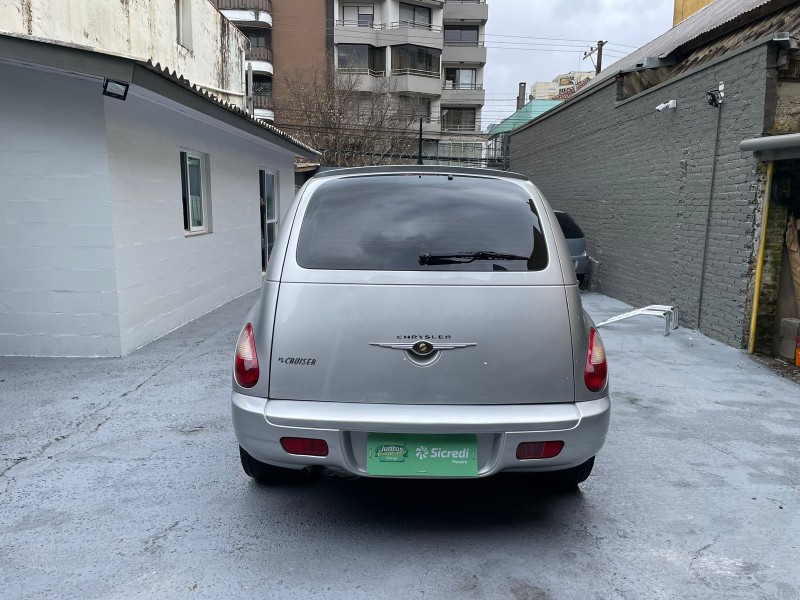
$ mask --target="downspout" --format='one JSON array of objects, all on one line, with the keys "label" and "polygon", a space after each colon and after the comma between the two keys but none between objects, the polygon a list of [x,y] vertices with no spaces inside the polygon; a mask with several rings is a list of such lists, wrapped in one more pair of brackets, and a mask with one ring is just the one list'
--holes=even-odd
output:
[{"label": "downspout", "polygon": [[761,285],[764,257],[766,242],[766,237],[772,182],[774,170],[774,162],[768,162],[764,207],[761,231],[761,236],[756,268],[756,275],[752,310],[748,346],[749,354],[753,354],[755,346],[755,339],[761,289]]}]

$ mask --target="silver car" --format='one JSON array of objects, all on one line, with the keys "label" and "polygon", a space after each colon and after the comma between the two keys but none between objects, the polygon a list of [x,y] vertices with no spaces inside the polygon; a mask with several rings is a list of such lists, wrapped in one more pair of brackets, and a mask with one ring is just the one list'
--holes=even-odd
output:
[{"label": "silver car", "polygon": [[606,359],[600,336],[583,308],[569,252],[551,207],[525,176],[480,169],[426,166],[402,166],[331,170],[306,182],[288,211],[273,249],[260,298],[248,315],[235,351],[232,399],[233,423],[245,472],[260,482],[278,481],[291,470],[318,470],[353,476],[409,478],[484,477],[501,472],[550,472],[557,482],[573,487],[587,478],[609,427],[610,406]]}]

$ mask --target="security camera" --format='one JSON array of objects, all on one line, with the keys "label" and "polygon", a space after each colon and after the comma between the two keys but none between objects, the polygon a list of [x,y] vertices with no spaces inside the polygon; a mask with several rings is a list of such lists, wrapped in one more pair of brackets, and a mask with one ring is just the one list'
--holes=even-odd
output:
[{"label": "security camera", "polygon": [[669,100],[669,101],[658,105],[656,108],[657,111],[662,112],[667,109],[676,109],[677,107],[677,100],[672,99],[674,100]]}]

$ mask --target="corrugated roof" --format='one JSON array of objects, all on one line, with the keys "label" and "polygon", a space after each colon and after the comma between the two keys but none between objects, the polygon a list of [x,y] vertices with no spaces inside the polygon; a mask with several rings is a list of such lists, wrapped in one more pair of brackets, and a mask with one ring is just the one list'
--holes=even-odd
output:
[{"label": "corrugated roof", "polygon": [[669,30],[662,35],[606,68],[587,85],[576,97],[615,76],[620,72],[636,69],[648,58],[665,58],[679,50],[683,52],[708,42],[745,24],[750,21],[790,5],[796,4],[798,0],[716,0]]},{"label": "corrugated roof", "polygon": [[192,83],[175,71],[170,71],[167,67],[163,67],[159,64],[149,60],[145,62],[135,61],[140,65],[147,69],[160,75],[213,103],[226,109],[276,135],[310,152],[320,155],[321,153],[298,139],[284,132],[278,128],[262,120],[256,119],[239,107],[223,100],[202,87]]}]

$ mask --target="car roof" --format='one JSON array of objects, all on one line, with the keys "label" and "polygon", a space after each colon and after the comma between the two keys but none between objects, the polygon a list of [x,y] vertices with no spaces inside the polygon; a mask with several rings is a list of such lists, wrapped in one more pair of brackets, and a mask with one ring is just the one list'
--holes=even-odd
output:
[{"label": "car roof", "polygon": [[404,173],[429,173],[463,175],[473,175],[488,176],[528,181],[528,177],[517,173],[495,169],[485,168],[427,165],[389,165],[385,166],[354,167],[350,168],[330,168],[322,167],[313,178],[337,177],[344,175],[370,175]]}]

